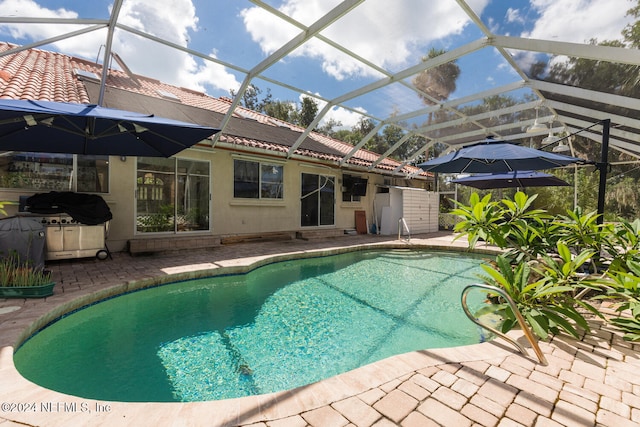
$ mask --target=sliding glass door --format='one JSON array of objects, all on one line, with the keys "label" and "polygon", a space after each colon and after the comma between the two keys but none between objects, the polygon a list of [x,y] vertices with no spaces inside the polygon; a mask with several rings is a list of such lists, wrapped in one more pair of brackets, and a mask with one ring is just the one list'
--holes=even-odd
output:
[{"label": "sliding glass door", "polygon": [[136,229],[137,233],[162,232],[176,232],[210,230],[210,175],[208,162],[171,158],[161,158],[139,157],[137,161],[136,222]]},{"label": "sliding glass door", "polygon": [[335,221],[335,176],[311,174],[303,173],[301,179],[301,226],[305,227],[314,226],[323,226],[334,225]]}]

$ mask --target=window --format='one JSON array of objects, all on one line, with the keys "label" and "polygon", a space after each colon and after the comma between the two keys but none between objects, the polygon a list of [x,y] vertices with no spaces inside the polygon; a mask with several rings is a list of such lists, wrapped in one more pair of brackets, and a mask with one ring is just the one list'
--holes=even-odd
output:
[{"label": "window", "polygon": [[241,198],[266,199],[283,199],[283,166],[281,165],[246,160],[234,159],[234,198]]},{"label": "window", "polygon": [[63,191],[105,193],[109,192],[109,156],[22,152],[8,152],[0,157],[0,186],[4,188],[16,188],[40,191]]},{"label": "window", "polygon": [[206,230],[210,230],[210,175],[208,162],[171,158],[138,157],[137,172],[136,230],[141,233],[156,232],[178,232]]},{"label": "window", "polygon": [[342,183],[342,202],[359,202],[362,196],[366,196],[368,180],[359,176],[356,176],[347,174],[343,174]]}]

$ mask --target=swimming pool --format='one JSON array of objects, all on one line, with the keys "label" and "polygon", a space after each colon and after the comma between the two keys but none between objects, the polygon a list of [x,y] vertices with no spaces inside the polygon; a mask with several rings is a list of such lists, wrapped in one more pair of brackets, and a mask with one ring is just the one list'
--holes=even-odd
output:
[{"label": "swimming pool", "polygon": [[[465,316],[460,307],[460,294],[464,286],[477,280],[481,259],[470,254],[417,251],[358,251],[339,255],[274,263],[242,275],[215,277],[171,284],[123,295],[88,307],[60,319],[26,341],[14,355],[15,365],[23,376],[43,386],[72,395],[111,401],[192,401],[222,399],[289,389],[335,375],[392,355],[420,349],[457,346],[480,342],[482,334]],[[470,306],[477,309],[482,303],[480,294],[469,300]]]}]

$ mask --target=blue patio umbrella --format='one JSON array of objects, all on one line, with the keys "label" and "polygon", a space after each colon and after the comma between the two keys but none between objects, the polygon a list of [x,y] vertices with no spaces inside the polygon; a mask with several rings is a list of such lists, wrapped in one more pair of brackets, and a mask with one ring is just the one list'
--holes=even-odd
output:
[{"label": "blue patio umbrella", "polygon": [[479,174],[453,180],[451,182],[468,186],[480,189],[487,189],[525,187],[560,186],[569,186],[570,184],[554,175],[536,171],[511,171],[511,172],[491,174]]},{"label": "blue patio umbrella", "polygon": [[0,103],[0,151],[17,151],[101,155],[169,157],[206,139],[220,130],[210,127],[132,112],[93,105],[29,100],[10,100],[2,99]]},{"label": "blue patio umbrella", "polygon": [[489,138],[478,143],[467,146],[448,154],[425,162],[418,165],[422,170],[441,173],[500,173],[519,170],[542,170],[565,166],[575,163],[585,163],[582,159],[534,149],[506,141],[499,141]]}]

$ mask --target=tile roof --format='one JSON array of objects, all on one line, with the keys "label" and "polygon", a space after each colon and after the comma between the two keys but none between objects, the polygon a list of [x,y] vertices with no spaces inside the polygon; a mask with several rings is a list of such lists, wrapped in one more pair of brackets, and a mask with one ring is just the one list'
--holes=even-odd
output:
[{"label": "tile roof", "polygon": [[[94,74],[99,80],[103,66],[94,62],[54,52],[36,49],[28,49],[0,57],[0,99],[27,99],[90,104],[97,101],[94,87],[97,83],[85,75]],[[228,126],[220,136],[219,143],[232,146],[247,147],[286,154],[291,146],[292,133],[301,134],[304,128],[238,106],[234,113],[235,126]],[[226,97],[215,98],[194,90],[170,85],[148,77],[130,74],[126,71],[110,68],[107,79],[107,89],[112,93],[131,93],[155,99],[173,102],[173,110],[177,105],[193,107],[225,115],[233,101]],[[338,163],[353,149],[352,145],[312,131],[296,151],[296,155],[329,162]],[[381,156],[371,151],[360,149],[345,163],[354,167],[368,167]],[[400,163],[387,158],[375,167],[379,172],[392,171],[398,167]],[[0,52],[6,52],[18,46],[0,41]],[[402,173],[413,173],[420,170],[410,166],[405,166]],[[282,143],[284,137],[290,143]],[[105,95],[105,106],[109,106]],[[261,124],[260,128],[256,128],[256,123]],[[136,110],[130,106],[126,109]]]}]

